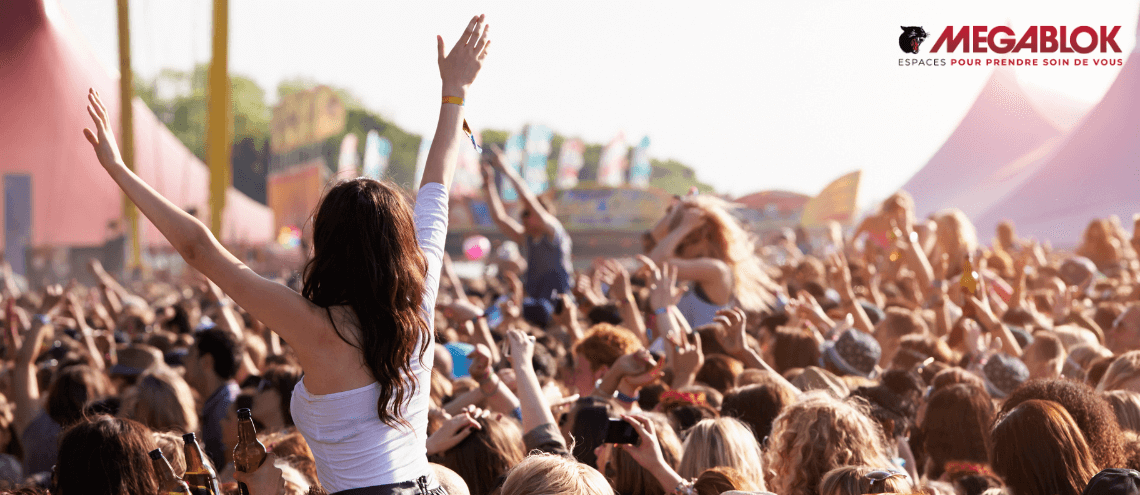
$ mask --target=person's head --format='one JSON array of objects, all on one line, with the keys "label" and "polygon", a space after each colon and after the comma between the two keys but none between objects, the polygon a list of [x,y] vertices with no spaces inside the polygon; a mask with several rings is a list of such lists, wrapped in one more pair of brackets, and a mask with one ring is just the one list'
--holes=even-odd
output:
[{"label": "person's head", "polygon": [[1022,359],[1029,370],[1030,379],[1041,378],[1057,378],[1061,376],[1061,371],[1068,356],[1064,346],[1060,339],[1046,331],[1035,332],[1033,343],[1024,349]]},{"label": "person's head", "polygon": [[184,448],[185,444],[181,434],[169,432],[152,432],[151,437],[157,448],[161,450],[164,456],[171,465],[176,476],[183,477],[185,470],[185,457]]},{"label": "person's head", "polygon": [[145,426],[132,420],[100,415],[76,424],[64,432],[60,440],[59,455],[56,465],[53,494],[60,495],[82,494],[87,495],[132,495],[157,493],[159,488],[148,453],[157,447]]},{"label": "person's head", "polygon": [[440,455],[439,463],[455,471],[464,479],[472,493],[476,495],[488,494],[494,488],[497,478],[505,473],[513,466],[521,462],[525,456],[523,445],[522,433],[517,423],[511,418],[503,416],[498,419],[488,418],[478,418],[482,429],[475,429],[458,444]]},{"label": "person's head", "polygon": [[960,273],[964,261],[967,255],[974,252],[978,246],[976,229],[969,219],[960,209],[947,209],[933,214],[933,219],[937,225],[936,238],[932,259],[939,259],[942,254],[949,255],[951,274]]},{"label": "person's head", "polygon": [[199,418],[195,406],[195,401],[190,387],[181,376],[164,366],[153,369],[143,374],[138,380],[136,385],[126,398],[123,405],[124,416],[140,422],[155,431],[173,431],[180,434],[198,431]]},{"label": "person's head", "polygon": [[292,391],[302,376],[302,372],[300,368],[292,366],[273,366],[264,371],[256,394],[253,399],[252,415],[260,421],[268,431],[277,431],[294,425],[290,410],[290,403]]},{"label": "person's head", "polygon": [[1126,390],[1140,392],[1140,351],[1129,351],[1117,357],[1108,367],[1097,386],[1097,391]]},{"label": "person's head", "polygon": [[929,333],[928,327],[925,321],[917,312],[897,307],[891,307],[886,309],[885,318],[874,328],[874,336],[878,341],[881,347],[881,354],[879,364],[884,367],[888,366],[894,358],[901,340],[904,336],[917,334],[922,335]]},{"label": "person's head", "polygon": [[818,365],[821,355],[819,346],[810,333],[801,328],[787,327],[778,327],[774,334],[772,349],[772,364],[777,372],[782,373],[792,369]]},{"label": "person's head", "polygon": [[[353,321],[359,332],[357,342],[370,373],[378,383],[377,413],[380,420],[391,427],[404,422],[398,412],[403,404],[413,396],[415,383],[404,378],[413,374],[412,356],[418,354],[422,361],[427,350],[429,328],[420,310],[428,263],[418,244],[411,208],[403,192],[393,185],[365,178],[340,181],[325,194],[313,218],[313,255],[305,267],[302,295],[329,312],[336,334],[347,342],[349,329],[344,328],[344,321]],[[342,318],[333,318],[333,306],[350,308],[352,314]]]},{"label": "person's head", "polygon": [[853,465],[891,466],[881,427],[857,406],[822,393],[805,393],[799,402],[787,407],[774,422],[765,455],[765,466],[768,473],[767,480],[772,491],[784,495],[813,495],[818,493],[819,482],[825,473],[838,467]]},{"label": "person's head", "polygon": [[825,369],[839,376],[854,376],[866,378],[874,378],[879,372],[878,364],[881,360],[882,350],[878,341],[871,335],[853,328],[845,330],[835,341],[826,341],[822,346],[822,361]]},{"label": "person's head", "polygon": [[213,388],[235,377],[242,361],[242,346],[233,333],[216,327],[199,331],[195,335],[195,341],[184,360],[186,381],[202,395],[208,396],[214,392]]},{"label": "person's head", "polygon": [[900,494],[911,493],[914,488],[905,473],[894,468],[861,466],[844,466],[832,470],[826,473],[820,483],[819,495],[860,495],[884,493],[895,493]]},{"label": "person's head", "polygon": [[950,461],[969,461],[979,463],[987,462],[989,431],[995,416],[993,403],[984,389],[976,385],[958,384],[940,389],[930,397],[920,428],[923,433],[925,451],[930,457],[926,469],[929,478],[934,479],[941,477],[946,463]]},{"label": "person's head", "polygon": [[1140,492],[1140,473],[1134,469],[1118,468],[1109,468],[1102,471],[1090,479],[1082,495],[1133,495]]},{"label": "person's head", "polygon": [[934,376],[930,383],[932,394],[943,388],[957,384],[965,384],[975,386],[984,389],[984,381],[977,375],[959,367],[953,367],[941,371]]},{"label": "person's head", "polygon": [[745,370],[743,364],[738,360],[722,354],[711,354],[706,356],[705,361],[695,377],[696,381],[706,384],[723,394],[733,387],[737,376]]},{"label": "person's head", "polygon": [[684,478],[694,478],[707,469],[722,466],[732,467],[737,470],[745,484],[747,490],[765,490],[765,485],[762,464],[762,452],[752,433],[744,423],[729,417],[702,420],[689,429],[683,445],[683,452],[678,472]]},{"label": "person's head", "polygon": [[733,417],[740,420],[750,427],[757,441],[762,445],[771,432],[772,424],[781,411],[796,400],[794,393],[786,387],[781,385],[769,372],[757,383],[734,389],[725,394],[721,409],[723,415]]},{"label": "person's head", "polygon": [[[613,473],[610,477],[615,492],[622,495],[663,495],[666,491],[656,480],[653,474],[644,468],[627,452],[619,448],[612,451],[610,459],[610,469],[606,473]],[[654,432],[666,464],[673,469],[677,469],[682,455],[682,444],[676,433],[670,425],[667,418],[657,413],[649,413],[644,415],[654,422]]]},{"label": "person's head", "polygon": [[642,347],[641,342],[633,332],[622,327],[604,323],[592,326],[583,339],[576,344],[573,350],[573,359],[574,371],[569,384],[584,396],[593,392],[596,381],[602,377],[619,357],[637,351]]},{"label": "person's head", "polygon": [[1017,244],[1017,237],[1015,227],[1012,221],[1008,220],[1004,220],[996,227],[996,237],[997,245],[1002,249],[1008,252],[1014,249]]},{"label": "person's head", "polygon": [[914,202],[913,197],[907,192],[903,190],[899,190],[884,200],[880,208],[880,213],[889,219],[894,220],[899,227],[906,225],[915,223]]},{"label": "person's head", "polygon": [[[520,216],[522,225],[527,236],[537,237],[544,233],[546,228],[543,219],[524,202],[521,207]],[[545,195],[539,195],[537,198],[542,208],[552,215],[556,215],[555,205],[551,199]]]},{"label": "person's head", "polygon": [[694,481],[693,487],[698,495],[719,495],[724,492],[735,490],[746,490],[750,484],[740,472],[733,468],[725,466],[719,466],[704,470]]},{"label": "person's head", "polygon": [[669,232],[678,227],[687,211],[699,211],[703,216],[703,223],[691,231],[679,242],[674,255],[685,259],[712,258],[725,262],[733,272],[733,294],[740,306],[749,311],[760,311],[771,309],[776,303],[771,291],[773,285],[755,254],[754,246],[748,234],[731,212],[732,207],[722,199],[709,195],[693,195],[684,197],[662,221],[667,222]]},{"label": "person's head", "polygon": [[76,365],[65,368],[57,373],[49,386],[45,408],[48,415],[58,424],[64,427],[69,426],[82,420],[85,406],[90,403],[101,399],[113,393],[111,384],[106,375],[86,365]]},{"label": "person's head", "polygon": [[501,488],[499,495],[613,495],[614,491],[603,475],[594,468],[571,459],[551,454],[536,454],[527,457],[509,470]]},{"label": "person's head", "polygon": [[452,470],[439,464],[431,463],[434,475],[436,479],[448,495],[472,495],[465,481],[456,473]]},{"label": "person's head", "polygon": [[1084,436],[1065,408],[1055,402],[1043,400],[1028,400],[1013,408],[998,421],[993,429],[990,463],[996,473],[1004,479],[1011,495],[1053,494],[1064,495],[1079,495],[1087,483],[1099,470]]},{"label": "person's head", "polygon": [[914,369],[929,357],[934,357],[936,362],[949,365],[956,362],[954,353],[945,341],[931,334],[906,334],[898,342],[898,346],[893,359],[891,360],[890,367],[896,369]]},{"label": "person's head", "polygon": [[1140,433],[1140,393],[1129,390],[1112,390],[1101,394],[1113,408],[1118,422],[1122,429]]},{"label": "person's head", "polygon": [[1005,416],[1017,406],[1029,400],[1037,399],[1055,402],[1065,409],[1075,422],[1089,445],[1094,446],[1093,455],[1098,466],[1119,466],[1125,464],[1125,457],[1121,430],[1111,406],[1106,400],[1085,384],[1071,380],[1055,379],[1053,380],[1033,380],[1024,384],[1012,393],[1002,405],[1000,416]]}]

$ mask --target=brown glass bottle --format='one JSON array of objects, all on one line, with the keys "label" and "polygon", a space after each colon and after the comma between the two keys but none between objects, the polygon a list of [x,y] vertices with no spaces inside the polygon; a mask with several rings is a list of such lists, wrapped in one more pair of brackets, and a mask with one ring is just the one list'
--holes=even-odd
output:
[{"label": "brown glass bottle", "polygon": [[183,436],[185,444],[186,472],[183,479],[191,488],[195,495],[223,495],[219,485],[216,471],[208,464],[204,462],[205,455],[197,441],[194,433],[188,433]]},{"label": "brown glass bottle", "polygon": [[187,483],[176,476],[173,469],[159,448],[149,452],[157,479],[159,482],[159,493],[163,495],[182,494],[190,494],[192,493]]},{"label": "brown glass bottle", "polygon": [[[239,421],[238,428],[238,440],[233,453],[234,463],[236,470],[247,473],[254,471],[261,466],[267,456],[265,446],[257,439],[256,431],[249,408],[242,408],[237,411]],[[239,482],[239,494],[244,495],[249,495],[248,489],[245,484]]]}]

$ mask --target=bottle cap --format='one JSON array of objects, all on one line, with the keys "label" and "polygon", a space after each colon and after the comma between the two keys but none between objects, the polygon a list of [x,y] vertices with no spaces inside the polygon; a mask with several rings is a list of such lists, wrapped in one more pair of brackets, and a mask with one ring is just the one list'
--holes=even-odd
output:
[{"label": "bottle cap", "polygon": [[252,419],[251,410],[248,408],[242,408],[237,410],[237,415],[239,420],[245,420]]},{"label": "bottle cap", "polygon": [[160,449],[155,449],[149,452],[149,454],[150,458],[154,460],[158,460],[164,457]]},{"label": "bottle cap", "polygon": [[183,435],[183,439],[186,444],[189,444],[193,442],[196,442],[196,438],[195,433],[190,432],[192,433],[187,433]]}]

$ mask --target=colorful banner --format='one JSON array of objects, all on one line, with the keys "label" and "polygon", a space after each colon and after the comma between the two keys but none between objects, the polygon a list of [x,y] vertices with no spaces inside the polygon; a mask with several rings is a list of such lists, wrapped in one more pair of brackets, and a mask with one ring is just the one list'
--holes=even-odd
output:
[{"label": "colorful banner", "polygon": [[343,139],[341,144],[338,162],[337,175],[337,179],[344,179],[357,176],[357,171],[358,159],[356,151],[357,149],[358,139],[356,135],[352,133],[347,133]]},{"label": "colorful banner", "polygon": [[630,167],[629,182],[632,186],[642,189],[648,188],[651,174],[651,165],[648,156],[648,148],[650,144],[650,140],[646,135],[640,142],[633,152],[633,156]]},{"label": "colorful banner", "polygon": [[420,146],[417,155],[414,179],[412,186],[413,190],[413,194],[419,189],[431,144],[431,140],[425,136],[421,140]]},{"label": "colorful banner", "polygon": [[579,173],[584,163],[583,155],[584,145],[580,139],[563,140],[560,150],[558,161],[558,172],[555,186],[559,189],[570,189],[577,186]]},{"label": "colorful banner", "polygon": [[295,93],[285,96],[272,111],[270,148],[273,154],[283,154],[303,146],[320,142],[341,132],[345,129],[347,114],[345,107],[332,89],[326,86],[319,86],[309,90]]},{"label": "colorful banner", "polygon": [[[481,165],[481,154],[472,146],[465,142],[460,146],[457,167],[450,193],[451,197],[469,197],[481,194],[482,180],[480,169]],[[478,145],[482,146],[481,134],[477,131],[472,135]]]},{"label": "colorful banner", "polygon": [[619,133],[602,151],[599,161],[598,170],[598,178],[597,180],[600,185],[611,187],[620,187],[624,182],[624,174],[627,164],[628,144],[626,144],[623,133]]},{"label": "colorful banner", "polygon": [[298,166],[286,172],[277,174],[267,178],[267,204],[273,212],[275,233],[286,227],[303,229],[319,202],[328,173],[324,159],[319,158]]},{"label": "colorful banner", "polygon": [[[515,133],[510,136],[504,146],[504,153],[506,161],[505,166],[510,168],[516,172],[520,171],[524,156],[525,139],[525,135],[519,133]],[[518,193],[507,178],[500,178],[500,193],[502,200],[510,202],[518,200]]]},{"label": "colorful banner", "polygon": [[857,197],[861,176],[861,169],[838,178],[828,185],[815,197],[809,200],[805,206],[801,218],[801,223],[804,227],[811,228],[824,227],[830,221],[835,221],[846,226],[852,224],[857,210]]},{"label": "colorful banner", "polygon": [[532,125],[527,128],[525,145],[526,163],[522,176],[531,190],[535,195],[544,193],[548,188],[547,160],[551,151],[551,141],[554,133],[550,128],[540,125]]},{"label": "colorful banner", "polygon": [[374,179],[379,180],[387,169],[389,157],[392,149],[390,141],[385,138],[380,136],[376,130],[370,130],[367,135],[363,160],[362,171],[364,176]]},{"label": "colorful banner", "polygon": [[567,230],[600,230],[630,232],[639,232],[651,228],[662,215],[672,200],[670,195],[659,190],[622,189],[600,188],[598,189],[578,189],[563,191],[559,197],[559,216]]}]

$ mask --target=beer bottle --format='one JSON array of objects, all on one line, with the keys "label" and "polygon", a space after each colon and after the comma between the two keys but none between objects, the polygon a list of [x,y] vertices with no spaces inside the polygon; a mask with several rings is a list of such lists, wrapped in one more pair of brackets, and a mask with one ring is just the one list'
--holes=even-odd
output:
[{"label": "beer bottle", "polygon": [[173,469],[159,448],[149,452],[157,479],[159,482],[159,493],[163,495],[184,494],[191,494],[188,484],[176,476]]},{"label": "beer bottle", "polygon": [[184,479],[196,495],[223,495],[219,485],[216,471],[209,465],[204,462],[205,455],[197,441],[194,433],[188,433],[183,436],[185,444],[186,470]]},{"label": "beer bottle", "polygon": [[[252,418],[250,409],[242,408],[237,411],[239,421],[238,428],[238,441],[233,454],[235,468],[239,471],[249,473],[260,467],[267,457],[266,449],[262,443],[257,439],[255,427]],[[244,495],[249,495],[248,487],[243,483],[239,483],[239,494]]]}]

